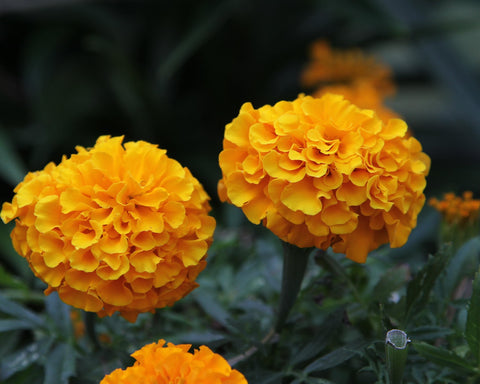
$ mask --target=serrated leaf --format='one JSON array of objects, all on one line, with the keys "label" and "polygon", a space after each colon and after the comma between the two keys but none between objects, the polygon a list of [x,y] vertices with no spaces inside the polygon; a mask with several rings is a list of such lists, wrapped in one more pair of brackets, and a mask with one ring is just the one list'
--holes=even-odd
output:
[{"label": "serrated leaf", "polygon": [[477,369],[469,364],[469,362],[457,355],[453,352],[442,348],[436,347],[426,343],[422,342],[414,342],[413,345],[419,354],[426,359],[442,367],[449,367],[455,371],[459,371],[471,374],[478,373]]},{"label": "serrated leaf", "polygon": [[473,287],[472,294],[468,310],[466,326],[465,332],[465,336],[471,352],[475,359],[475,362],[477,366],[480,364],[480,273],[477,273],[473,282]]},{"label": "serrated leaf", "polygon": [[429,300],[430,294],[439,276],[445,268],[450,258],[449,246],[444,246],[433,256],[430,259],[427,263],[416,275],[409,283],[407,287],[406,304],[405,313],[407,322],[412,314],[421,311],[427,304]]},{"label": "serrated leaf", "polygon": [[28,368],[32,364],[42,359],[52,344],[52,339],[42,339],[30,344],[22,349],[2,358],[0,362],[0,382],[8,378],[18,372]]},{"label": "serrated leaf", "polygon": [[75,374],[75,351],[72,345],[65,343],[61,343],[51,350],[47,357],[45,367],[45,377],[44,384],[68,384],[69,378]]},{"label": "serrated leaf", "polygon": [[38,315],[25,307],[5,298],[3,295],[0,295],[0,312],[2,312],[18,319],[30,322],[32,326],[41,327],[45,327],[45,323],[43,319]]},{"label": "serrated leaf", "polygon": [[331,368],[337,366],[350,359],[357,354],[360,354],[363,348],[368,345],[365,341],[359,340],[347,346],[341,347],[317,359],[308,365],[303,371],[308,374],[313,372],[317,372]]}]

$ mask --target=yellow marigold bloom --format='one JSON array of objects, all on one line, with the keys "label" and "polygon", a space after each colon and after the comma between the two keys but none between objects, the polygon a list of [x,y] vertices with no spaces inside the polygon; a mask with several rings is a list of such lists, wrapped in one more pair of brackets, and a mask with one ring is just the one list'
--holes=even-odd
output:
[{"label": "yellow marigold bloom", "polygon": [[423,192],[431,160],[422,150],[420,143],[413,137],[406,138],[407,124],[399,119],[391,119],[385,123],[371,110],[360,109],[339,95],[327,94],[319,98],[300,95],[294,102],[281,101],[273,106],[267,105],[255,110],[249,102],[243,105],[238,116],[226,126],[223,149],[218,158],[223,177],[218,184],[219,198],[240,207],[250,221],[257,224],[261,222],[282,240],[300,247],[314,247],[325,249],[332,246],[334,251],[344,253],[352,260],[365,262],[368,252],[385,243],[397,248],[406,242],[425,200]]},{"label": "yellow marigold bloom", "polygon": [[429,204],[441,213],[445,221],[449,224],[458,224],[460,225],[473,224],[478,221],[480,210],[480,200],[473,199],[473,193],[470,191],[465,191],[461,197],[457,196],[453,193],[446,193],[443,200],[439,200],[435,198],[429,199]]},{"label": "yellow marigold bloom", "polygon": [[318,89],[310,95],[314,97],[318,98],[327,93],[341,94],[347,100],[361,108],[374,110],[378,117],[386,123],[390,118],[401,118],[398,114],[384,105],[383,99],[376,88],[371,82],[362,80],[356,80],[349,85],[341,84],[325,86]]},{"label": "yellow marigold bloom", "polygon": [[369,82],[377,91],[382,98],[394,92],[394,86],[390,68],[371,57],[366,55],[361,51],[357,49],[345,50],[333,50],[327,42],[323,40],[318,40],[311,45],[310,61],[304,70],[301,79],[303,86],[311,88],[316,88],[327,85],[350,85],[356,81],[361,80],[365,82]]},{"label": "yellow marigold bloom", "polygon": [[247,384],[245,377],[238,371],[231,368],[227,361],[221,356],[212,352],[208,347],[202,346],[192,353],[188,352],[192,345],[174,345],[170,343],[165,347],[165,340],[147,345],[132,354],[136,361],[133,366],[129,367],[124,370],[118,369],[103,378],[100,384],[136,384],[140,383],[153,384]]},{"label": "yellow marigold bloom", "polygon": [[14,247],[18,253],[27,259],[34,273],[47,284],[46,294],[56,290],[63,302],[87,311],[96,312],[101,316],[110,315],[117,311],[129,321],[134,321],[138,314],[173,304],[196,287],[195,278],[205,266],[206,253],[212,240],[216,220],[209,216],[209,198],[200,183],[191,174],[189,170],[167,156],[165,151],[152,144],[141,141],[122,144],[123,137],[101,136],[93,148],[76,147],[77,153],[68,158],[64,157],[59,165],[50,162],[42,171],[29,173],[15,189],[12,203],[4,203],[0,216],[5,223],[17,219],[11,235]]}]

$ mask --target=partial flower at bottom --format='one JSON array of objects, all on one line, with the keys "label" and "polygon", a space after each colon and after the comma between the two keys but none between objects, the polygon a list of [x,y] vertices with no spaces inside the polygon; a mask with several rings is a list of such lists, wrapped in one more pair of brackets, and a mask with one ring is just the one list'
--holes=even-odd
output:
[{"label": "partial flower at bottom", "polygon": [[221,356],[212,352],[208,347],[202,346],[192,353],[188,352],[192,345],[174,345],[169,342],[166,347],[164,339],[158,342],[147,345],[132,354],[136,361],[133,366],[129,367],[124,370],[118,369],[103,378],[100,384],[136,384],[140,383],[151,384],[247,384],[245,377],[238,371],[231,368],[227,361]]},{"label": "partial flower at bottom", "polygon": [[412,229],[416,226],[417,216],[426,201],[423,192],[426,185],[425,179],[430,167],[430,160],[415,137],[406,137],[407,125],[403,120],[393,118],[384,123],[373,110],[361,109],[339,95],[327,94],[319,98],[301,95],[293,102],[283,101],[256,109],[248,102],[243,105],[238,116],[226,126],[222,152],[218,157],[223,176],[218,185],[219,198],[241,208],[249,220],[255,224],[262,223],[282,240],[302,248],[313,247],[325,249],[331,246],[335,252],[345,253],[347,257],[358,262],[365,262],[368,252],[388,242],[391,247],[400,247],[406,242]]},{"label": "partial flower at bottom", "polygon": [[212,241],[215,221],[209,214],[209,198],[201,185],[188,170],[166,155],[166,151],[144,141],[122,143],[124,137],[101,136],[93,148],[76,147],[78,153],[63,158],[60,164],[49,163],[42,171],[29,173],[15,189],[12,203],[4,203],[0,214],[4,223],[16,219],[11,236],[16,251],[26,259],[35,274],[47,284],[46,295],[56,290],[63,302],[86,311],[97,312],[100,316],[111,315],[117,311],[129,321],[134,321],[139,313],[171,305],[197,287],[196,277],[205,266],[207,251]]}]

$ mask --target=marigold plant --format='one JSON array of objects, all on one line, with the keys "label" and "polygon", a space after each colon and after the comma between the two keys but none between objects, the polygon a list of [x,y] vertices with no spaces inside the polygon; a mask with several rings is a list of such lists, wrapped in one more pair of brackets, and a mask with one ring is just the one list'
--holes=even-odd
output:
[{"label": "marigold plant", "polygon": [[192,345],[174,345],[170,343],[165,347],[165,340],[147,345],[132,354],[136,361],[133,366],[129,367],[124,370],[118,369],[103,378],[100,384],[135,384],[139,383],[164,384],[176,383],[180,384],[247,384],[245,377],[238,371],[231,368],[227,361],[221,356],[212,352],[207,346],[202,346],[192,353],[188,352]]},{"label": "marigold plant", "polygon": [[256,109],[248,102],[243,105],[238,116],[226,126],[222,152],[218,157],[223,176],[218,185],[219,198],[240,207],[250,221],[257,224],[261,222],[282,240],[300,247],[314,247],[325,249],[331,246],[335,252],[345,253],[347,257],[358,262],[365,262],[368,252],[385,243],[397,248],[404,244],[417,221],[417,216],[425,201],[424,190],[431,160],[422,150],[421,144],[413,137],[406,138],[407,124],[401,119],[391,119],[385,123],[371,110],[361,109],[339,95],[327,94],[319,98],[301,95],[294,102],[283,101]]},{"label": "marigold plant", "polygon": [[117,311],[128,320],[134,321],[139,313],[170,305],[186,295],[197,286],[195,278],[205,266],[207,251],[212,240],[216,220],[209,216],[209,198],[201,185],[188,170],[166,155],[166,151],[144,141],[122,143],[124,137],[101,136],[93,148],[76,147],[78,153],[63,158],[60,164],[49,163],[42,171],[29,173],[15,189],[12,202],[3,204],[1,219],[6,222],[16,219],[16,224],[11,234],[14,247],[18,253],[27,259],[34,273],[47,284],[46,294],[56,291],[64,302],[78,308],[97,313],[101,316],[110,315]]}]

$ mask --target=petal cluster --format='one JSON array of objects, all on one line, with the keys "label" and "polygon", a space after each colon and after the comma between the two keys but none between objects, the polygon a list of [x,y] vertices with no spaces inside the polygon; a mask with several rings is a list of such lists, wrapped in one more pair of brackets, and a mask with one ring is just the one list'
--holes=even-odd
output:
[{"label": "petal cluster", "polygon": [[63,301],[75,307],[97,313],[101,316],[110,315],[117,311],[128,320],[134,321],[139,313],[170,305],[187,294],[197,286],[195,278],[205,266],[207,251],[212,240],[216,220],[209,216],[209,198],[201,185],[188,170],[166,155],[166,151],[144,141],[122,143],[124,137],[101,136],[93,148],[76,147],[78,153],[63,158],[60,164],[49,163],[42,171],[29,173],[15,189],[12,203],[4,203],[0,216],[5,223],[17,219],[11,236],[16,251],[27,259],[34,273],[48,285],[46,294],[56,290]]},{"label": "petal cluster", "polygon": [[478,222],[480,210],[480,200],[476,199],[473,199],[473,193],[470,191],[465,191],[461,196],[457,196],[453,193],[446,193],[441,201],[436,198],[429,199],[429,204],[440,212],[445,220],[448,224],[456,224],[464,226],[464,225],[471,224]]},{"label": "petal cluster", "polygon": [[401,119],[391,119],[384,123],[372,110],[360,109],[339,95],[327,94],[319,98],[301,95],[292,102],[283,101],[256,109],[248,102],[243,105],[238,116],[226,126],[222,152],[218,157],[223,176],[218,185],[219,198],[241,208],[250,221],[257,224],[261,222],[282,240],[300,247],[314,247],[325,249],[331,246],[335,252],[345,253],[347,257],[358,262],[365,262],[368,252],[386,243],[396,248],[404,244],[416,222],[417,216],[425,201],[424,190],[431,160],[422,150],[420,143],[413,137],[406,138],[407,125]]},{"label": "petal cluster", "polygon": [[169,384],[173,383],[184,384],[247,384],[245,377],[238,371],[231,368],[227,361],[221,356],[212,352],[208,347],[203,346],[189,354],[190,345],[174,345],[169,342],[166,347],[164,339],[158,342],[147,345],[132,354],[136,361],[133,366],[129,367],[124,370],[118,369],[103,378],[100,384],[135,384],[139,383],[150,384]]}]

